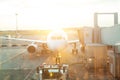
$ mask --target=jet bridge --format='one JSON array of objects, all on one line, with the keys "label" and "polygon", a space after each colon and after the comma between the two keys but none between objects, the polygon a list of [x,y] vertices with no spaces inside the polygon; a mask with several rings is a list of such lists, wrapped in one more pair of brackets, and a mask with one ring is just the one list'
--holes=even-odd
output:
[{"label": "jet bridge", "polygon": [[[98,32],[95,30],[94,33],[94,40],[97,42],[101,42],[99,43],[104,44],[108,47],[107,50],[107,56],[108,56],[106,60],[107,60],[108,68],[108,70],[113,76],[116,80],[119,80],[120,78],[119,73],[120,75],[120,66],[119,61],[120,63],[119,56],[120,58],[119,52],[120,54],[119,50],[119,46],[120,38],[119,33],[120,35],[120,25],[118,25],[118,13],[114,12],[116,13],[95,13],[94,16],[94,25],[95,29],[98,29],[99,29],[99,32]],[[108,27],[99,27],[98,22],[98,16],[101,15],[107,15],[105,14],[109,15],[113,15],[114,16],[113,20],[114,18],[114,23],[113,21],[114,24]],[[98,38],[100,38],[100,41],[98,41]],[[116,49],[117,47],[117,51]]]},{"label": "jet bridge", "polygon": [[[109,66],[109,71],[113,76],[114,77],[118,77],[118,78],[120,77],[119,74],[120,74],[119,69],[120,69],[119,66],[120,66],[119,61],[119,57],[120,57],[119,53],[116,53],[114,49],[114,47],[116,43],[120,43],[120,35],[119,37],[120,31],[120,25],[118,25],[118,13],[114,12],[115,13],[94,13],[94,27],[87,30],[85,28],[87,27],[85,27],[78,29],[78,33],[79,39],[83,47],[84,52],[85,50],[85,55],[89,57],[86,57],[91,60],[91,56],[95,61],[93,63],[95,64],[91,66],[94,68],[96,69],[94,70],[97,70],[102,67],[103,68],[108,68]],[[113,17],[114,21],[113,19],[114,23],[113,21],[114,24],[108,27],[102,27],[98,25],[98,16],[101,15],[113,15],[114,19]],[[111,47],[113,48],[108,48]],[[89,30],[91,29],[91,31]],[[112,54],[111,52],[112,50]],[[96,64],[97,62],[97,66]],[[90,65],[89,67],[91,67]]]}]

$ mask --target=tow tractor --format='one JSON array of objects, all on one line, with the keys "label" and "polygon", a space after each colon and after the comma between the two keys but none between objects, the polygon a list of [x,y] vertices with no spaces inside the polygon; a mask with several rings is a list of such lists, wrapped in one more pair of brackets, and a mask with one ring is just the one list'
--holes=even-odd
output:
[{"label": "tow tractor", "polygon": [[36,68],[36,70],[37,80],[67,80],[68,76],[68,69],[69,65],[65,64],[59,65],[61,64],[44,64]]}]

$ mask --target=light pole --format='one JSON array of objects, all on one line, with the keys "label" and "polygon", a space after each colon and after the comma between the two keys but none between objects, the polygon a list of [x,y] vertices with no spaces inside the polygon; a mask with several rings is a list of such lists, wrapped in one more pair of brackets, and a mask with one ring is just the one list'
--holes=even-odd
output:
[{"label": "light pole", "polygon": [[16,38],[18,34],[18,13],[14,14],[16,15]]}]

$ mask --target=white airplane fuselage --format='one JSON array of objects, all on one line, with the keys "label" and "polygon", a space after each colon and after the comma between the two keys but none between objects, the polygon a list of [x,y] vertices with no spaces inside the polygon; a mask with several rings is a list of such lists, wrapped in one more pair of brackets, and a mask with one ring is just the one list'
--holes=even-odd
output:
[{"label": "white airplane fuselage", "polygon": [[[48,48],[53,51],[57,51],[55,50],[59,51],[63,49],[67,46],[68,42],[67,41],[67,35],[64,31],[60,30],[56,30],[58,31],[54,31],[49,34],[48,34],[47,38],[47,42],[46,43]],[[27,49],[29,53],[33,53],[37,52],[37,49],[39,52],[40,47],[39,47],[35,44],[30,44]]]},{"label": "white airplane fuselage", "polygon": [[68,44],[67,41],[67,34],[63,31],[54,31],[50,33],[47,37],[47,45],[49,49],[54,50],[59,50],[64,49],[67,45]]}]

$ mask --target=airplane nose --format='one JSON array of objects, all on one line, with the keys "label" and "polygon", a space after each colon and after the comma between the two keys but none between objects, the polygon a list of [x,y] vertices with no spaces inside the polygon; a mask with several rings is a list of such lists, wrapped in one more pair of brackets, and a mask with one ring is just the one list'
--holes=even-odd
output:
[{"label": "airplane nose", "polygon": [[67,43],[67,41],[63,40],[59,40],[61,41],[52,41],[48,42],[48,47],[53,50],[60,50],[65,48]]},{"label": "airplane nose", "polygon": [[60,31],[62,30],[58,31],[54,31],[49,34],[47,38],[47,45],[50,49],[55,50],[59,50],[65,48],[65,47],[67,43],[67,36],[64,31]]}]

